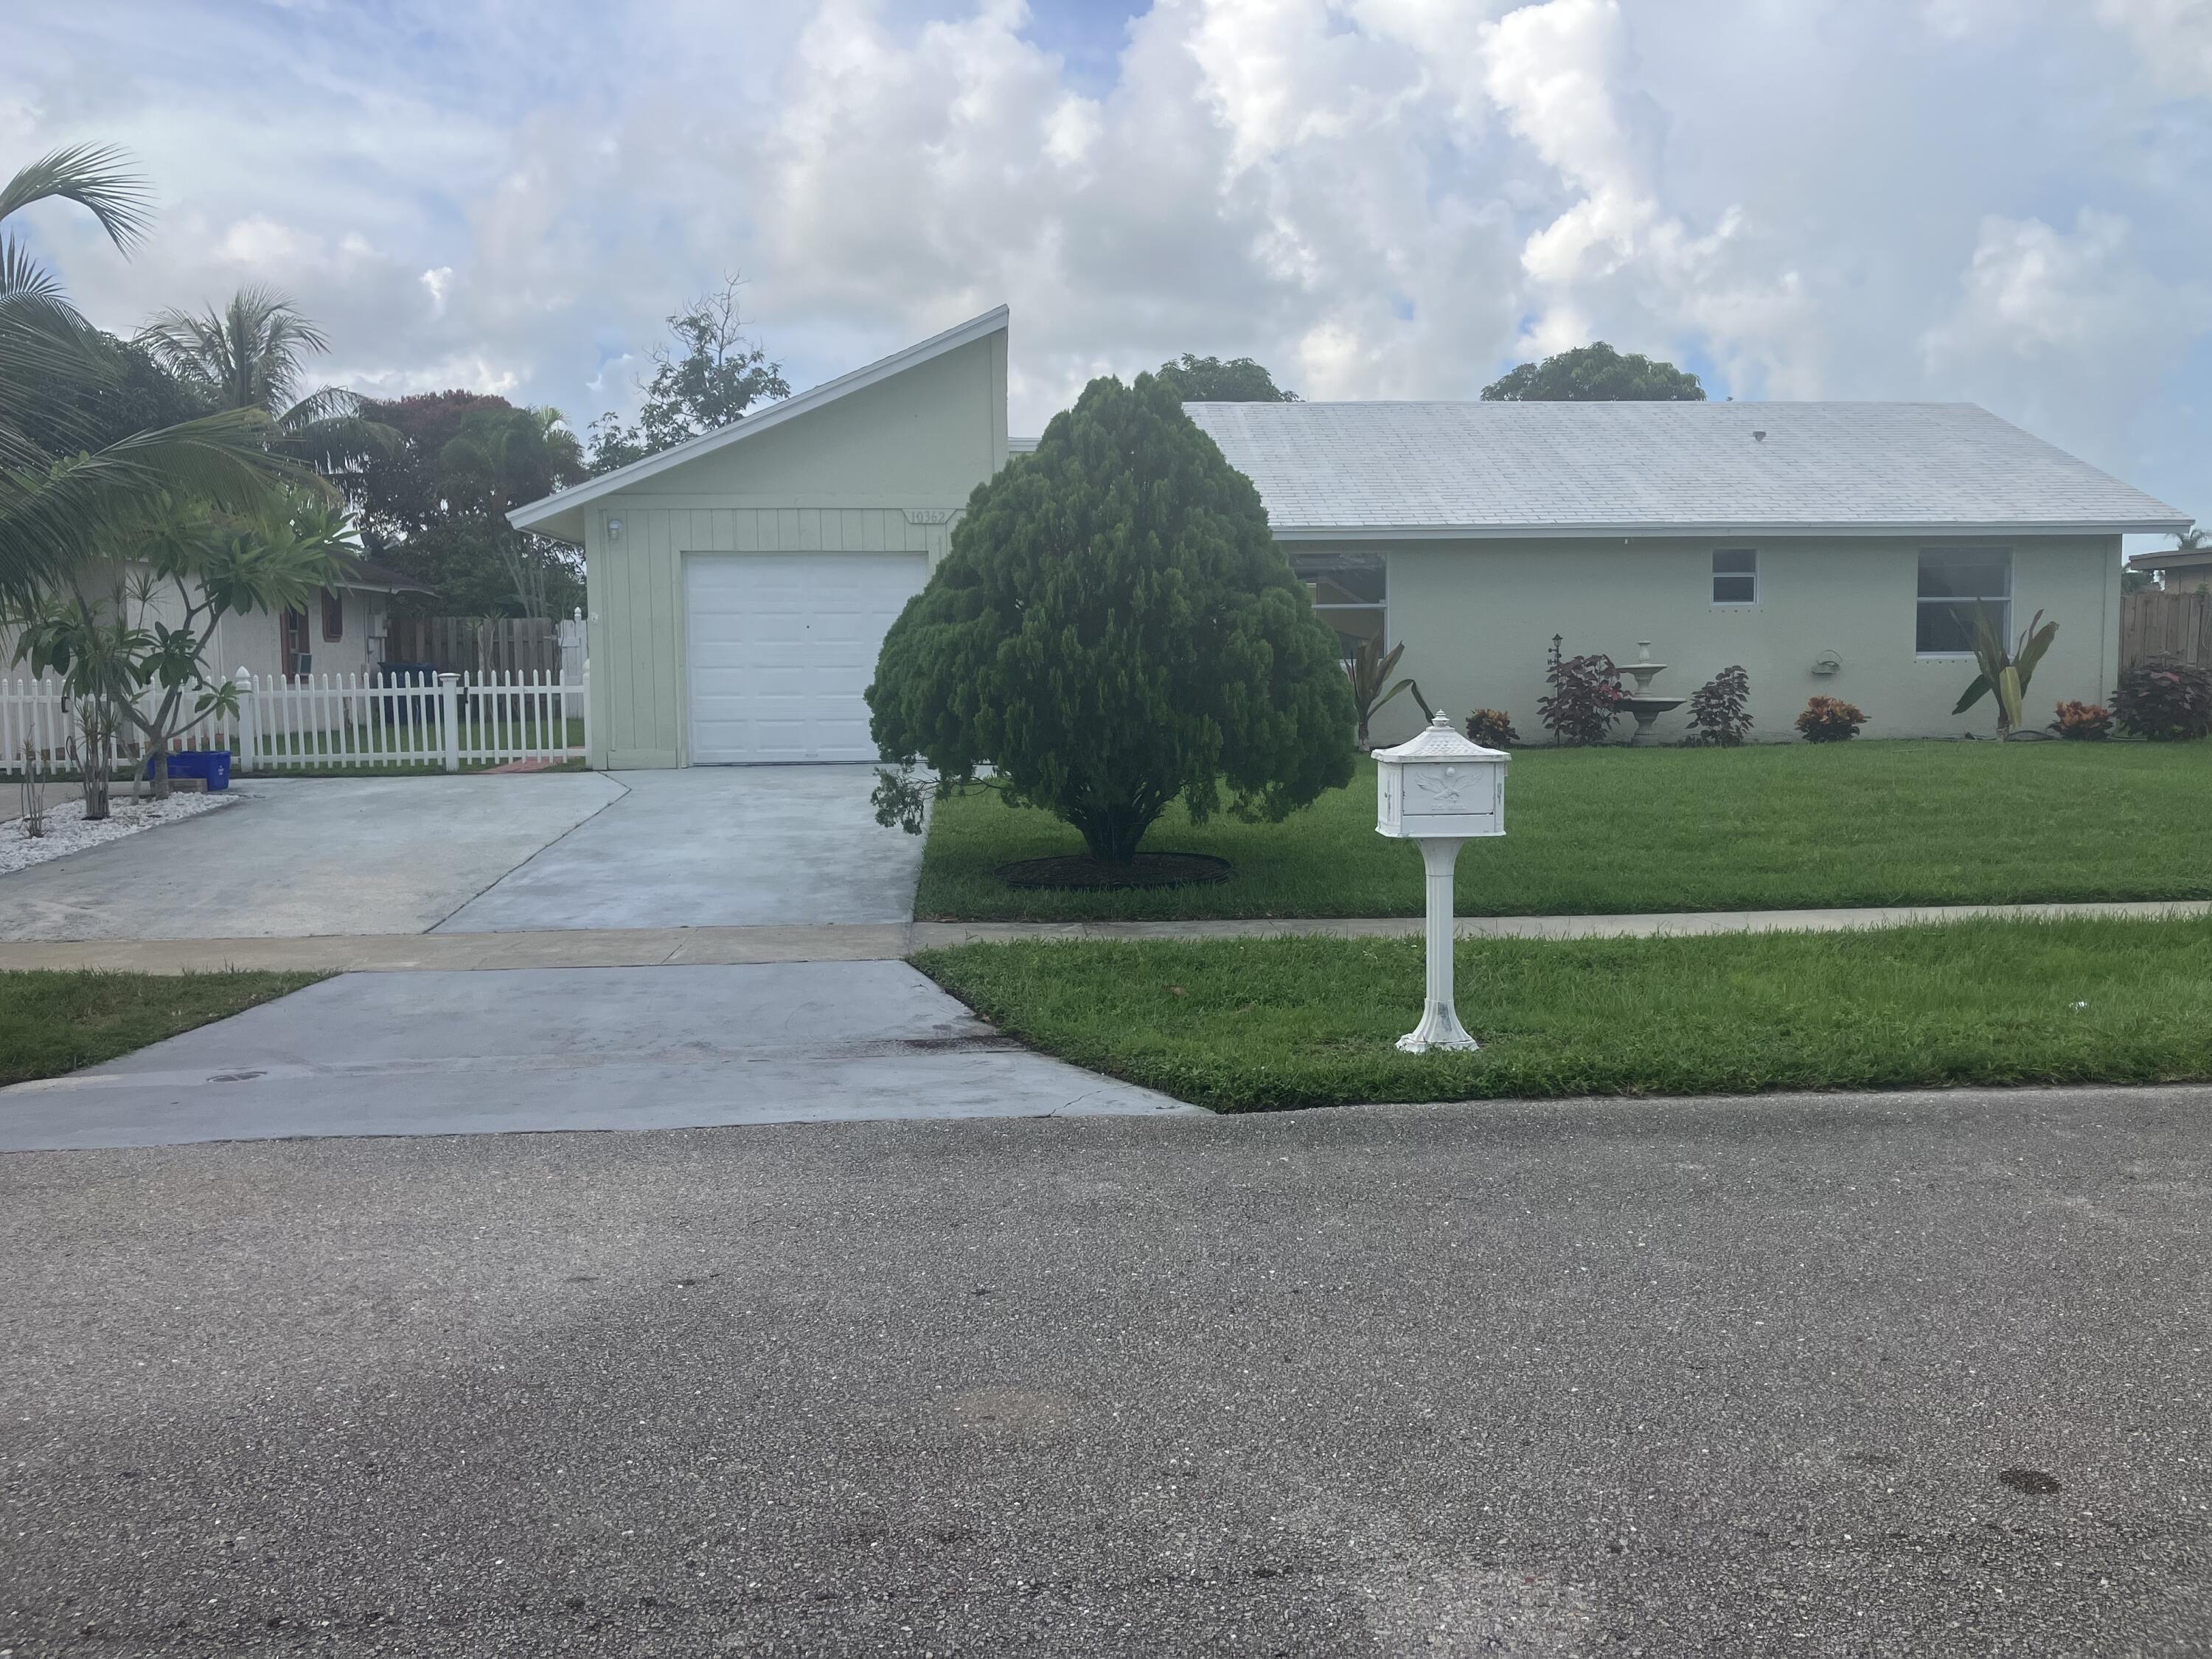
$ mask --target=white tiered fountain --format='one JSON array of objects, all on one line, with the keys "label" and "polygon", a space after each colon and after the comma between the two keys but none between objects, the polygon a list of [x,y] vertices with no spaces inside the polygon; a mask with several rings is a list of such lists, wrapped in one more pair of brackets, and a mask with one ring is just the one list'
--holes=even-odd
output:
[{"label": "white tiered fountain", "polygon": [[1656,742],[1650,730],[1657,716],[1681,706],[1688,699],[1651,695],[1649,690],[1650,681],[1668,665],[1650,660],[1649,640],[1638,641],[1638,660],[1622,666],[1622,672],[1635,677],[1636,691],[1624,696],[1620,706],[1636,719],[1636,729],[1630,739],[1631,746],[1647,746]]}]

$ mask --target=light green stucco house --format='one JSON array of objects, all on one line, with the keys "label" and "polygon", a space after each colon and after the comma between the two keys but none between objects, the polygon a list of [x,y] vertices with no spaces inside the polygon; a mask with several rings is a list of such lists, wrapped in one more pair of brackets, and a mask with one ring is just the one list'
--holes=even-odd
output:
[{"label": "light green stucco house", "polygon": [[[1405,643],[1402,665],[1440,709],[1503,708],[1532,737],[1553,635],[1570,655],[1603,652],[1626,663],[1644,639],[1668,669],[1652,690],[1684,696],[1730,663],[1748,669],[1756,736],[1784,739],[1809,695],[1826,691],[1865,709],[1870,737],[1939,736],[1990,730],[1990,712],[1949,713],[1972,674],[1966,632],[1976,605],[1994,605],[2015,632],[2039,609],[2061,626],[2032,686],[2035,724],[2061,699],[2103,700],[2117,677],[2122,534],[2179,531],[2186,516],[1971,404],[1303,403],[1187,405],[1193,418],[1257,485],[1279,541],[1340,635]],[[583,545],[587,559],[592,765],[616,768],[874,758],[863,696],[884,630],[945,551],[972,489],[1028,446],[1006,433],[1007,314],[1004,307],[688,444],[516,511],[514,523]],[[1378,741],[1409,735],[1418,714],[1404,698],[1377,722]],[[1686,724],[1680,712],[1660,720],[1662,740]]]}]

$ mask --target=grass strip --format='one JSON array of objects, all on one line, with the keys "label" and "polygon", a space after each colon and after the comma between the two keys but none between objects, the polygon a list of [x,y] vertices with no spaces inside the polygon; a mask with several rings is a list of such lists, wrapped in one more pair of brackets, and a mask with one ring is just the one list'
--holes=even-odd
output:
[{"label": "grass strip", "polygon": [[[2212,744],[1859,742],[1837,745],[1765,745],[1725,750],[1596,749],[1516,750],[1508,775],[1506,837],[1468,844],[1458,860],[1457,902],[1461,915],[1624,914],[1685,910],[2212,898],[2212,863],[2204,857],[2204,826],[2212,821]],[[1419,860],[1413,845],[1376,836],[1373,765],[1364,761],[1353,783],[1277,825],[1219,818],[1195,827],[1174,806],[1146,840],[1147,849],[1213,854],[1237,866],[1222,885],[1132,892],[1020,891],[991,873],[1012,860],[1082,851],[1079,836],[1047,815],[978,793],[940,802],[933,817],[915,913],[923,919],[1045,921],[1204,917],[1350,917],[1419,914],[1423,900]]]},{"label": "grass strip", "polygon": [[1370,1102],[2051,1084],[2172,1082],[2212,1079],[2212,918],[2149,921],[1972,921],[1843,933],[1577,940],[1465,939],[1456,951],[1458,1008],[1480,1052],[1407,1056],[1393,1046],[1418,1020],[1422,978],[1420,941],[1297,939],[1194,942],[1030,942],[970,945],[921,954],[915,964],[996,1025],[1050,1054],[1222,1111],[1245,1111]]},{"label": "grass strip", "polygon": [[0,972],[0,1085],[54,1076],[104,1061],[292,992],[327,976],[322,974],[248,971],[155,975],[89,970]]}]

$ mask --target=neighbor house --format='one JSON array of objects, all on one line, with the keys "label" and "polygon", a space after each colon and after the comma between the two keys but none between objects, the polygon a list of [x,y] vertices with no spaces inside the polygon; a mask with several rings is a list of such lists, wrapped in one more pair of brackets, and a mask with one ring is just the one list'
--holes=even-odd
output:
[{"label": "neighbor house", "polygon": [[[203,659],[210,671],[230,674],[243,667],[261,679],[300,675],[356,675],[374,672],[383,658],[391,600],[399,593],[431,592],[398,572],[365,557],[343,554],[333,556],[331,581],[301,607],[226,615],[215,621]],[[176,625],[179,619],[174,589],[157,586],[145,621]],[[0,629],[0,675],[27,675],[27,665],[15,663],[15,632]],[[112,592],[114,578],[94,572],[85,580],[88,594]]]},{"label": "neighbor house", "polygon": [[[1971,618],[1985,605],[2014,632],[2038,609],[2061,626],[2032,688],[2038,725],[2057,699],[2102,700],[2116,677],[2122,534],[2180,530],[2186,517],[1971,404],[1302,403],[1187,405],[1193,418],[1257,485],[1279,540],[1340,637],[1405,643],[1402,668],[1443,710],[1502,708],[1532,737],[1553,635],[1565,653],[1633,659],[1643,639],[1667,668],[1650,690],[1682,696],[1731,663],[1748,669],[1758,736],[1782,738],[1811,694],[1847,697],[1870,715],[1869,736],[1945,735],[1990,730],[1990,709],[1949,713],[1971,678]],[[594,766],[874,760],[864,698],[884,633],[945,551],[972,489],[1028,447],[1006,432],[1007,313],[1003,307],[717,431],[515,511],[514,523],[582,545],[586,555]],[[1403,736],[1419,717],[1405,698],[1383,715],[1376,736]],[[1662,738],[1684,729],[1680,711],[1662,719]]]}]

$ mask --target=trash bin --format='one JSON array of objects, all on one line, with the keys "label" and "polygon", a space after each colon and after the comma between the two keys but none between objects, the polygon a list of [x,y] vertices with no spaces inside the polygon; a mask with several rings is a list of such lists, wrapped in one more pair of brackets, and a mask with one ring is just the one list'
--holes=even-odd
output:
[{"label": "trash bin", "polygon": [[382,715],[387,723],[405,724],[413,722],[418,706],[422,708],[425,720],[434,720],[434,705],[428,698],[412,694],[416,689],[434,690],[438,684],[438,672],[435,662],[386,660],[379,662],[379,675],[386,685],[408,688],[411,695],[386,696]]},{"label": "trash bin", "polygon": [[[167,773],[170,779],[197,778],[204,780],[209,793],[227,791],[230,778],[232,755],[228,750],[172,751],[168,756]],[[145,764],[145,777],[150,781],[155,775],[155,757],[149,757]]]}]

